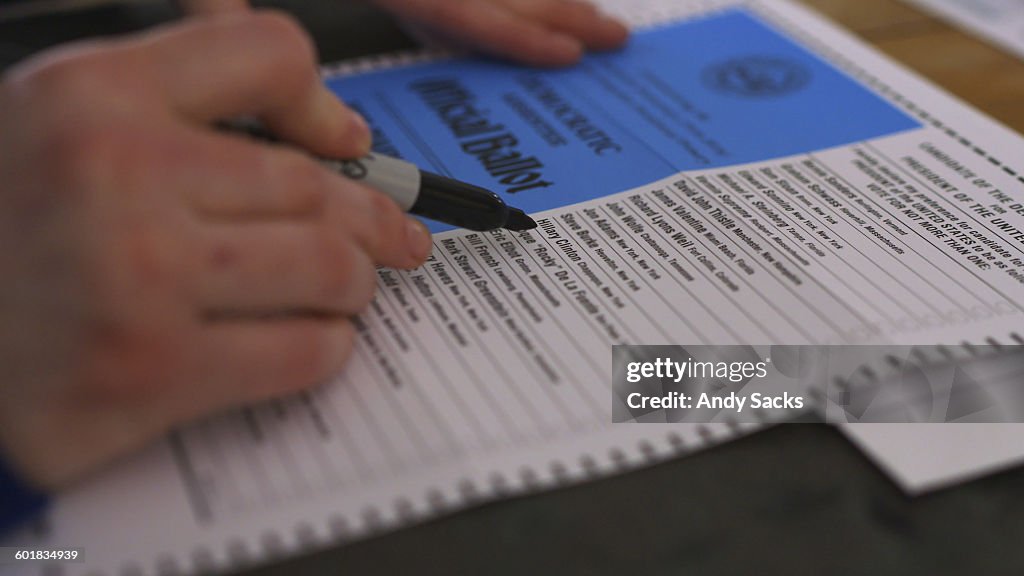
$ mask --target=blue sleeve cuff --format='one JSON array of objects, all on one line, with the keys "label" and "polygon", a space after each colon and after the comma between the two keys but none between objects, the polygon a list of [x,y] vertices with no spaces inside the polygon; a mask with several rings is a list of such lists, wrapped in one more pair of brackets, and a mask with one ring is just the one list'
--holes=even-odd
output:
[{"label": "blue sleeve cuff", "polygon": [[49,497],[24,483],[2,458],[0,458],[0,536],[40,513],[45,508]]}]

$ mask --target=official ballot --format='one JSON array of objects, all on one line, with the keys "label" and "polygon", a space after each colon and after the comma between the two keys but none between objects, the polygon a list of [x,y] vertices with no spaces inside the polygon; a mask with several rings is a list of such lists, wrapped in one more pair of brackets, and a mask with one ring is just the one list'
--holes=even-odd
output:
[{"label": "official ballot", "polygon": [[85,561],[63,565],[67,574],[219,570],[360,537],[495,498],[586,480],[670,458],[756,429],[757,425],[611,424],[610,364],[614,344],[925,344],[1020,340],[1024,287],[1024,140],[882,56],[802,7],[782,1],[703,0],[605,3],[637,28],[626,50],[590,55],[577,68],[538,71],[486,60],[408,55],[329,68],[325,82],[371,122],[376,150],[494,190],[539,221],[533,232],[470,232],[434,225],[434,254],[416,271],[379,270],[379,295],[357,322],[359,337],[350,365],[335,380],[310,392],[215,417],[177,430],[158,445],[57,498],[42,531],[15,535],[12,542],[80,547]]}]

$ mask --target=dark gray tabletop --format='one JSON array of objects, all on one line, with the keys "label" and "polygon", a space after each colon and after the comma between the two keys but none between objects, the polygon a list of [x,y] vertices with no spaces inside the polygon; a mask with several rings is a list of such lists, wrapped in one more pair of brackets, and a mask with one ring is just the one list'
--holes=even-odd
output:
[{"label": "dark gray tabletop", "polygon": [[[908,498],[836,430],[822,425],[795,424],[776,427],[710,450],[643,470],[571,488],[489,504],[390,533],[245,572],[249,576],[279,576],[299,574],[696,574],[797,574],[862,575],[1024,574],[1024,469],[1017,469],[919,498]],[[176,16],[168,4],[157,3],[106,7],[27,20],[0,22],[0,57],[5,66],[43,47],[74,38],[138,29]],[[392,21],[365,5],[329,2],[278,2],[294,10],[313,32],[325,62],[414,46]]]}]

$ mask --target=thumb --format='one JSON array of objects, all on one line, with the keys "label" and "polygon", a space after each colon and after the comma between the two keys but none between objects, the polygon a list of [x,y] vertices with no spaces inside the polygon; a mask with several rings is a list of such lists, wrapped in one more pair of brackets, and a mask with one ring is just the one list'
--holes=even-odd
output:
[{"label": "thumb", "polygon": [[249,9],[248,0],[178,0],[178,4],[187,15],[195,15],[199,16],[237,12]]}]

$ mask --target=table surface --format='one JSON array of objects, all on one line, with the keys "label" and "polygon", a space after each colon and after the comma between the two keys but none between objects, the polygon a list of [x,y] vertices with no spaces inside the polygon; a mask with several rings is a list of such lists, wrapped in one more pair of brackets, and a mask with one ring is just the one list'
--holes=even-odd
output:
[{"label": "table surface", "polygon": [[1024,61],[929,14],[897,0],[803,0],[809,5],[855,32],[859,36],[882,51],[1019,132],[1024,132]]},{"label": "table surface", "polygon": [[[250,570],[246,576],[281,576],[295,574],[526,574],[558,572],[565,574],[786,574],[874,575],[1021,574],[1024,560],[1024,467],[911,500],[833,428],[816,425],[787,425],[770,429],[715,449],[639,471],[571,488],[485,505],[380,536]],[[896,0],[805,0],[810,5],[849,28],[871,44],[1018,131],[1024,131],[1024,62]],[[140,28],[175,15],[166,5],[134,4],[15,22],[0,22],[0,59],[6,65],[42,47],[71,38]],[[346,8],[344,17],[333,3],[277,1],[295,9],[314,34],[325,61],[408,47],[412,44],[390,20],[362,5]]]}]

